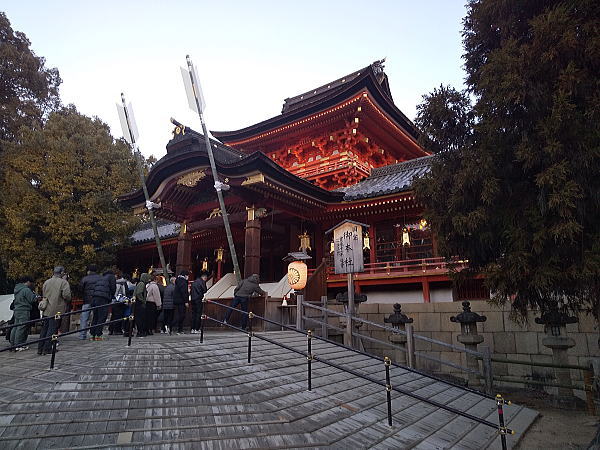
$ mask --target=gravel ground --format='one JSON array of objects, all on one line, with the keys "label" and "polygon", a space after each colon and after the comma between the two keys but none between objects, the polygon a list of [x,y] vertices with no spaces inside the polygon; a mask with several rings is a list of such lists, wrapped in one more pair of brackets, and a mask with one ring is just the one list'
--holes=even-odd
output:
[{"label": "gravel ground", "polygon": [[515,448],[520,450],[551,449],[600,449],[600,446],[590,446],[599,429],[600,423],[598,416],[590,416],[585,410],[585,405],[584,401],[578,401],[579,409],[575,410],[560,409],[552,406],[551,397],[538,391],[518,390],[505,394],[506,398],[519,404],[523,404],[537,410],[541,414]]}]

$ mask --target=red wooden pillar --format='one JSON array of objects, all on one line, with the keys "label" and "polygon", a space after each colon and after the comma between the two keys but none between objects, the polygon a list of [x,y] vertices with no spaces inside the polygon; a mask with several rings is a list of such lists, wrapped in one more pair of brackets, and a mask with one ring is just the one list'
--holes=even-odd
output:
[{"label": "red wooden pillar", "polygon": [[374,265],[377,261],[377,257],[376,252],[377,246],[376,225],[372,222],[368,231],[369,232],[370,248],[370,255],[369,255],[371,267],[371,273],[374,269]]},{"label": "red wooden pillar", "polygon": [[261,235],[261,225],[260,220],[255,218],[255,212],[256,208],[254,206],[248,209],[248,219],[245,226],[245,242],[244,277],[245,278],[253,274],[260,274]]},{"label": "red wooden pillar", "polygon": [[425,303],[430,303],[430,288],[428,279],[425,277],[422,278],[422,283],[423,299]]},{"label": "red wooden pillar", "polygon": [[182,224],[180,233],[177,240],[177,249],[176,270],[176,274],[178,274],[183,270],[191,271],[192,267],[192,238],[190,234],[186,230],[186,224]]},{"label": "red wooden pillar", "polygon": [[314,250],[315,257],[314,258],[314,263],[313,263],[315,267],[319,265],[323,258],[324,252],[324,239],[322,227],[319,225],[314,226],[314,238],[315,236],[314,245],[315,249]]}]

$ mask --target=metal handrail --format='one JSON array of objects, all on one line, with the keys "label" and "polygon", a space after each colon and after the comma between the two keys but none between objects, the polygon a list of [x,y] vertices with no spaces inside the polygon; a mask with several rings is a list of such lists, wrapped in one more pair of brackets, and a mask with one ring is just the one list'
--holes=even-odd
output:
[{"label": "metal handrail", "polygon": [[[249,341],[253,336],[294,352],[302,355],[314,361],[319,361],[345,372],[349,373],[384,387],[415,399],[464,417],[479,423],[499,430],[503,433],[514,433],[513,431],[503,426],[503,424],[499,425],[465,412],[456,409],[435,401],[423,397],[410,391],[386,384],[367,375],[362,374],[356,371],[317,357],[311,353],[292,348],[283,344],[254,333],[250,330],[248,333]],[[250,328],[252,318],[256,318],[268,323],[270,323],[306,336],[310,339],[315,338],[330,343],[348,350],[377,360],[382,361],[387,365],[391,364],[389,358],[381,358],[353,348],[338,343],[322,337],[313,336],[312,332],[305,332],[255,314],[251,312],[247,312],[221,303],[206,299],[202,299],[204,303],[209,303],[247,315],[250,320]],[[474,393],[486,398],[494,398],[478,391],[455,385],[444,380],[440,380],[434,377],[422,373],[414,369],[396,364],[394,366],[429,377]],[[247,333],[242,329],[210,317],[206,314],[202,314],[201,319],[201,342],[203,342],[203,332],[204,320],[210,320],[242,332]]]},{"label": "metal handrail", "polygon": [[[468,373],[472,373],[480,376],[480,372],[440,358],[436,358],[425,354],[424,353],[415,351],[414,354],[419,357],[458,369]],[[392,348],[407,353],[407,349],[394,344],[361,334],[361,333],[352,332],[352,336],[356,337]],[[345,332],[345,330],[330,324],[303,315],[303,319],[323,325],[324,324],[337,331]]]},{"label": "metal handrail", "polygon": [[104,305],[79,310],[71,311],[64,313],[57,313],[57,315],[48,316],[44,316],[38,319],[35,319],[17,324],[10,324],[0,327],[0,331],[13,328],[19,326],[24,326],[47,320],[54,318],[56,319],[59,314],[61,318],[75,314],[79,314],[85,312],[92,311],[101,308],[106,307],[120,303],[125,304],[131,304],[136,303],[132,300],[128,300],[121,302],[111,302]]},{"label": "metal handrail", "polygon": [[[471,354],[476,357],[483,357],[483,353],[462,347],[460,347],[441,341],[424,336],[413,334],[414,338],[420,340],[452,349],[458,351]],[[396,334],[401,334],[406,336],[407,332],[398,328],[391,327],[387,326],[355,316],[351,316],[353,321],[357,321],[371,325]],[[347,317],[347,314],[319,306],[303,301],[303,306],[319,310],[339,316],[343,317]]]}]

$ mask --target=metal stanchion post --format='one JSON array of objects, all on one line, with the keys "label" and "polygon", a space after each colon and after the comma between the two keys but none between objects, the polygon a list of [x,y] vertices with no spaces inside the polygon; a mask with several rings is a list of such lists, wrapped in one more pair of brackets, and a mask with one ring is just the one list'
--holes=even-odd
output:
[{"label": "metal stanchion post", "polygon": [[390,358],[386,356],[384,359],[385,368],[386,376],[386,386],[387,402],[388,424],[391,428],[392,424],[392,414],[391,393],[392,387],[390,377],[390,368],[391,362]]},{"label": "metal stanchion post", "polygon": [[129,318],[128,333],[128,347],[132,346],[131,345],[133,330],[133,325],[135,318],[135,308],[136,302],[134,297],[130,302],[132,306],[131,305],[131,310]]},{"label": "metal stanchion post", "polygon": [[249,365],[251,362],[252,340],[252,320],[254,316],[253,312],[249,312],[248,315],[248,342],[247,357],[247,361]]},{"label": "metal stanchion post", "polygon": [[308,379],[308,390],[311,391],[312,389],[312,362],[313,358],[312,351],[312,330],[308,330],[307,333],[307,359],[308,367],[307,365]]},{"label": "metal stanchion post", "polygon": [[51,338],[52,344],[52,352],[50,365],[50,369],[53,370],[54,369],[55,361],[56,350],[57,346],[58,336],[57,334],[53,334]]},{"label": "metal stanchion post", "polygon": [[204,338],[204,328],[206,319],[206,315],[204,314],[204,310],[206,306],[205,304],[206,302],[206,298],[205,300],[204,296],[201,302],[202,308],[201,314],[200,331],[200,342],[202,345]]},{"label": "metal stanchion post", "polygon": [[503,409],[504,404],[510,405],[512,403],[509,401],[505,401],[503,397],[498,393],[495,398],[496,398],[497,407],[499,422],[499,428],[498,428],[501,439],[502,450],[507,450],[506,434],[514,434],[514,431],[508,429],[505,425]]}]

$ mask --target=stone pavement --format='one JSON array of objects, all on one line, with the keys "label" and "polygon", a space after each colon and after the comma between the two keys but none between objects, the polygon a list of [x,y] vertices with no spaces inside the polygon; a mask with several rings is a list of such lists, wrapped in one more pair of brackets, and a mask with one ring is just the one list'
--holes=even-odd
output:
[{"label": "stone pavement", "polygon": [[[447,448],[476,449],[501,448],[496,430],[393,391],[393,427],[388,427],[385,388],[317,362],[313,363],[313,390],[307,391],[305,357],[258,339],[253,339],[253,361],[249,366],[246,361],[247,336],[237,332],[209,332],[201,346],[196,335],[172,336],[158,335],[133,341],[132,347],[127,348],[125,337],[114,337],[104,342],[80,341],[72,337],[64,338],[57,354],[55,370],[49,371],[49,356],[37,356],[33,348],[23,353],[0,353],[0,448],[44,449],[57,448],[180,448],[223,449],[256,448],[434,449]],[[392,368],[392,384],[496,423],[497,415],[494,400],[400,368]],[[384,366],[379,361],[315,339],[312,344],[314,354],[384,381]],[[515,405],[506,407],[507,425],[518,432],[508,438],[511,447],[538,415],[534,410]],[[305,351],[306,337],[292,332],[271,332],[260,334]]]}]

